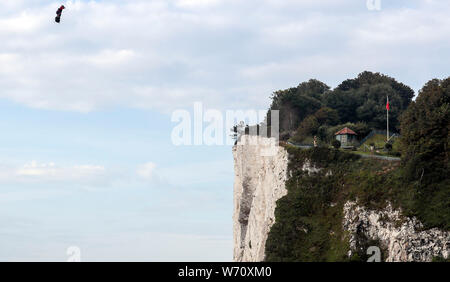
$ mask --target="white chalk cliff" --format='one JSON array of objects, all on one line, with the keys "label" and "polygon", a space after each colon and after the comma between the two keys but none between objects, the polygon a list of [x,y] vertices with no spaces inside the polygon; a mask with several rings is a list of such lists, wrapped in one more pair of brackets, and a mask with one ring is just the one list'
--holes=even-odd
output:
[{"label": "white chalk cliff", "polygon": [[264,261],[265,244],[269,230],[273,224],[275,218],[274,213],[277,200],[286,194],[285,183],[287,176],[287,152],[283,147],[273,146],[269,139],[255,136],[243,135],[233,149],[235,177],[234,184],[234,210],[233,219],[234,251],[234,261]]},{"label": "white chalk cliff", "polygon": [[[233,257],[234,261],[251,262],[263,261],[265,257],[265,245],[270,229],[275,221],[274,213],[277,200],[287,194],[285,183],[288,177],[288,153],[283,147],[273,146],[274,139],[243,135],[233,149],[235,177],[234,184],[234,203],[233,226],[234,244]],[[390,205],[383,211],[372,211],[358,205],[354,202],[347,202],[344,207],[344,217],[342,223],[345,229],[349,231],[349,241],[351,249],[356,247],[356,232],[363,232],[367,238],[378,240],[388,254],[383,260],[392,261],[429,261],[436,256],[447,258],[449,254],[450,232],[445,232],[437,229],[423,230],[420,222],[414,218],[406,218],[401,215],[401,211],[392,209]],[[308,161],[301,169],[313,173],[320,171],[319,167],[313,167]]]},{"label": "white chalk cliff", "polygon": [[450,250],[450,232],[445,232],[435,228],[427,230],[423,230],[423,225],[415,218],[411,218],[403,217],[400,210],[394,210],[390,204],[383,210],[379,211],[369,210],[364,207],[359,206],[354,202],[348,201],[344,207],[344,220],[343,225],[345,229],[349,231],[350,236],[349,240],[351,251],[350,249],[349,256],[356,247],[357,232],[361,232],[369,239],[379,240],[381,247],[385,249],[387,254],[383,260],[390,262],[404,262],[408,261],[423,262],[429,262],[435,257],[441,257],[448,258]]}]

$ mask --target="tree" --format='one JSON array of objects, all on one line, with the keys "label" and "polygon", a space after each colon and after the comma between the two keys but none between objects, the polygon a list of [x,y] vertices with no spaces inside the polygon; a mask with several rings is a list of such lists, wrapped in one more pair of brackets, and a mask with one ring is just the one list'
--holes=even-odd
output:
[{"label": "tree", "polygon": [[[323,83],[314,79],[312,79],[307,82],[303,82],[296,87],[274,92],[271,98],[272,100],[270,110],[279,110],[280,112],[279,116],[280,126],[280,135],[284,135],[286,132],[289,135],[296,130],[303,119],[309,115],[314,113],[322,107],[321,96],[327,91],[329,91],[330,87]],[[270,125],[271,121],[269,112],[268,115],[268,124]]]},{"label": "tree", "polygon": [[320,100],[323,93],[324,93],[330,90],[330,87],[324,83],[318,80],[314,79],[311,79],[307,82],[301,82],[297,88],[297,92],[302,95],[304,95],[315,98],[315,99]]},{"label": "tree", "polygon": [[365,85],[369,85],[386,84],[390,86],[401,98],[401,107],[406,108],[409,104],[414,96],[414,92],[411,88],[407,86],[402,83],[397,82],[395,79],[383,74],[366,71],[360,73],[357,78],[345,80],[336,88],[340,90],[346,91],[354,89],[358,89]]},{"label": "tree", "polygon": [[[386,125],[386,96],[389,96],[391,108],[389,114],[391,131],[395,131],[399,124],[398,119],[399,115],[406,109],[414,95],[414,91],[409,87],[388,76],[377,73],[363,72],[356,78],[343,81],[339,86],[332,90],[326,84],[314,79],[299,84],[298,86],[274,92],[271,98],[272,102],[270,110],[280,110],[279,121],[280,139],[288,139],[294,134],[298,135],[296,131],[303,120],[311,115],[315,116],[319,125],[328,127],[343,123],[357,123],[362,122],[372,129],[376,128],[384,129]],[[324,127],[318,130],[318,135],[324,137],[326,128]],[[269,127],[272,122],[268,113],[267,119]]]},{"label": "tree", "polygon": [[356,79],[348,79],[343,82],[335,89],[327,93],[323,96],[323,104],[338,111],[340,117],[342,122],[365,122],[372,128],[379,128],[384,129],[386,124],[386,111],[385,107],[386,101],[386,96],[389,96],[391,107],[389,114],[391,128],[397,128],[399,115],[406,109],[414,95],[414,91],[409,87],[388,76],[377,73],[367,72],[360,73]]},{"label": "tree", "polygon": [[338,124],[340,119],[336,110],[326,107],[322,107],[313,114],[306,117],[299,125],[294,137],[295,141],[299,142],[303,141],[306,137],[310,137],[318,134],[319,140],[326,141],[326,130],[329,126]]},{"label": "tree", "polygon": [[404,161],[409,170],[409,176],[413,179],[417,179],[425,177],[431,177],[435,180],[447,177],[449,160],[450,137],[449,133],[450,123],[450,77],[444,80],[440,80],[434,79],[430,81],[421,89],[417,98],[404,113],[401,118],[401,141]]},{"label": "tree", "polygon": [[404,168],[405,180],[412,182],[415,188],[412,207],[420,220],[425,223],[426,228],[436,227],[450,229],[450,181],[447,176],[450,174],[449,161],[450,137],[449,133],[450,125],[450,77],[444,80],[432,79],[421,89],[417,98],[408,108],[401,117],[401,146]]},{"label": "tree", "polygon": [[295,135],[295,140],[299,142],[303,140],[305,137],[315,135],[320,125],[317,119],[314,115],[311,115],[307,117],[300,123]]},{"label": "tree", "polygon": [[319,123],[321,124],[319,125],[335,125],[339,123],[340,119],[337,111],[328,107],[321,107],[314,115]]},{"label": "tree", "polygon": [[356,109],[358,105],[357,101],[353,97],[352,93],[344,91],[337,89],[329,92],[324,95],[323,100],[324,105],[337,111],[341,121],[345,122],[349,122],[354,120],[356,115]]}]

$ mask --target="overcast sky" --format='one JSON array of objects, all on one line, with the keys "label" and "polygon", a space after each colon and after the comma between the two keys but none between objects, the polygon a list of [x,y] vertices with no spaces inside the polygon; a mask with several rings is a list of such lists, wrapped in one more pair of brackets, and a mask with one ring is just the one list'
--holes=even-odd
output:
[{"label": "overcast sky", "polygon": [[[0,0],[0,193],[0,260],[67,260],[66,247],[79,246],[84,260],[232,260],[232,198],[233,166],[230,146],[173,146],[170,137],[172,129],[171,114],[174,109],[192,110],[193,102],[202,102],[205,108],[230,109],[267,109],[272,91],[294,86],[313,77],[333,86],[366,70],[384,73],[418,90],[430,79],[448,77],[450,61],[450,2],[446,0],[381,0],[381,10],[369,9],[365,0],[138,0],[86,1]],[[66,6],[60,24],[54,23],[55,11],[62,3]]]}]

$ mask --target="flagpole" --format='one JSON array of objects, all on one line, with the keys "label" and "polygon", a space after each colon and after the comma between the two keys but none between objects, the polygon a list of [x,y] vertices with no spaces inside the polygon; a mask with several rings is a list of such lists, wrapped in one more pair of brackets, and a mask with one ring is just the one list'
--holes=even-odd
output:
[{"label": "flagpole", "polygon": [[[387,113],[387,143],[389,140],[389,106],[386,107]],[[387,105],[389,105],[388,95],[387,98]]]}]

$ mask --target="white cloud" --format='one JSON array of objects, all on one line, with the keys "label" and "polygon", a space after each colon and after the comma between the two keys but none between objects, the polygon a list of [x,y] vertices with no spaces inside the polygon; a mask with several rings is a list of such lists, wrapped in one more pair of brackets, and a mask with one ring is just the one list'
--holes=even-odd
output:
[{"label": "white cloud", "polygon": [[148,108],[165,112],[182,107],[190,107],[194,101],[202,101],[210,107],[222,108],[265,108],[271,91],[292,86],[311,78],[317,78],[335,87],[338,77],[349,78],[366,69],[384,72],[397,78],[417,89],[433,76],[442,76],[450,55],[442,50],[450,46],[448,13],[450,9],[447,1],[405,1],[402,6],[391,7],[386,3],[380,12],[367,11],[364,1],[302,1],[170,0],[137,1],[68,1],[60,24],[53,23],[56,5],[41,1],[1,4],[0,25],[0,97],[35,108],[80,111],[84,112],[114,106]]},{"label": "white cloud", "polygon": [[[449,41],[441,37],[444,34],[450,34],[450,20],[447,15],[449,10],[434,10],[430,11],[418,9],[404,9],[399,11],[388,11],[380,14],[375,17],[369,19],[363,27],[356,28],[354,33],[355,39],[359,39],[354,43],[364,43],[367,47],[374,44],[376,47],[385,46],[418,46],[422,45],[429,46],[434,43],[449,45]],[[433,17],[429,18],[432,13]]]},{"label": "white cloud", "polygon": [[38,30],[44,19],[42,16],[31,15],[26,12],[21,12],[20,14],[9,18],[0,19],[0,33],[29,33]]},{"label": "white cloud", "polygon": [[97,54],[87,57],[87,61],[91,63],[95,66],[106,67],[114,67],[117,65],[128,63],[136,56],[133,50],[129,50],[123,49],[125,50],[104,50]]},{"label": "white cloud", "polygon": [[154,175],[156,167],[156,164],[152,162],[148,162],[139,166],[136,172],[138,176],[143,178],[146,179],[151,179],[156,175]]},{"label": "white cloud", "polygon": [[110,181],[109,176],[105,167],[100,165],[85,164],[83,165],[74,165],[64,166],[58,165],[53,162],[42,163],[35,161],[31,161],[20,166],[3,165],[0,174],[0,182],[7,183],[17,182],[22,183],[41,183],[66,182],[77,183],[83,185],[98,185]]},{"label": "white cloud", "polygon": [[53,162],[49,163],[44,163],[40,164],[35,161],[29,162],[31,163],[26,164],[21,168],[17,170],[17,175],[22,176],[53,176],[53,177],[57,175],[57,170]]},{"label": "white cloud", "polygon": [[204,6],[208,7],[219,4],[219,3],[223,1],[219,0],[177,0],[176,3],[177,6],[182,7],[197,8],[206,7]]}]

